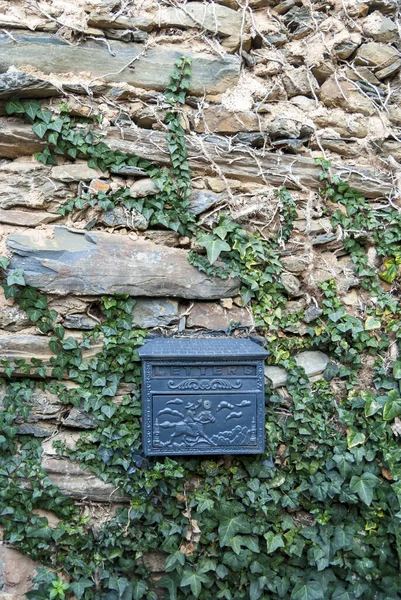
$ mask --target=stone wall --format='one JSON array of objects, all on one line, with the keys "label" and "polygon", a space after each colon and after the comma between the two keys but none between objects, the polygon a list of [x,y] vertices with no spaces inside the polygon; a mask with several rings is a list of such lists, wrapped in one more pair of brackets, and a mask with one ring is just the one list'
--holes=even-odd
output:
[{"label": "stone wall", "polygon": [[[57,113],[62,102],[73,116],[102,116],[98,127],[108,145],[164,165],[169,162],[163,121],[167,108],[162,96],[177,57],[192,57],[193,72],[190,93],[182,110],[182,123],[186,133],[193,185],[192,210],[207,222],[226,211],[250,229],[267,235],[277,224],[277,187],[283,184],[292,191],[297,204],[297,218],[291,240],[281,249],[288,313],[305,309],[304,321],[286,332],[300,335],[320,313],[316,284],[335,278],[344,305],[355,315],[364,297],[343,244],[342,230],[333,230],[318,192],[320,168],[314,162],[318,156],[332,161],[332,174],[339,174],[379,206],[389,197],[399,203],[401,148],[401,57],[399,7],[398,0],[266,0],[199,2],[90,0],[29,2],[9,0],[0,2],[0,253],[11,257],[11,268],[24,268],[27,282],[50,295],[50,307],[60,312],[60,323],[77,338],[100,322],[99,296],[123,292],[138,299],[133,311],[134,323],[158,335],[224,333],[258,336],[250,308],[242,307],[238,280],[211,278],[190,265],[187,256],[195,241],[161,227],[152,229],[144,215],[118,207],[105,213],[94,208],[62,217],[57,209],[82,192],[129,186],[132,197],[148,197],[159,190],[138,168],[116,173],[89,168],[85,162],[60,159],[58,166],[42,165],[31,156],[44,145],[28,124],[7,115],[6,104],[11,98],[37,98]],[[92,418],[82,410],[61,403],[56,394],[37,389],[29,422],[19,424],[20,434],[44,438],[42,465],[64,493],[101,511],[112,504],[128,502],[113,487],[55,452],[53,442],[60,439],[73,447],[80,431],[94,428]],[[51,354],[46,339],[21,310],[3,296],[0,300],[0,356],[7,360],[36,357],[49,364]],[[8,545],[0,546],[0,600],[17,600],[27,591],[34,566]],[[311,378],[321,377],[329,358],[317,350],[296,356]],[[265,371],[274,388],[285,386],[285,370],[272,366]],[[372,266],[380,266],[373,246],[366,248]],[[128,385],[118,390],[115,402],[131,391]]]}]

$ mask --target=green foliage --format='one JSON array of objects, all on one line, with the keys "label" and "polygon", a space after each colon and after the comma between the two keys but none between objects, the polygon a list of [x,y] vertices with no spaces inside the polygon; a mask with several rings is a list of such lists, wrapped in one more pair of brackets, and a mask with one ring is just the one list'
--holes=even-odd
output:
[{"label": "green foliage", "polygon": [[43,151],[35,155],[37,159],[45,164],[57,165],[56,154],[71,159],[86,159],[90,167],[105,171],[109,169],[116,171],[132,166],[140,168],[147,173],[159,187],[161,193],[145,198],[137,199],[131,196],[129,188],[123,187],[116,191],[102,192],[84,191],[78,197],[71,200],[59,209],[60,214],[64,216],[75,210],[83,210],[97,205],[106,212],[118,205],[124,206],[127,210],[137,210],[150,220],[151,225],[162,226],[186,235],[192,233],[195,219],[190,207],[190,174],[183,130],[181,123],[180,105],[185,103],[191,74],[191,60],[182,56],[177,62],[165,95],[165,100],[171,108],[166,115],[165,122],[168,128],[167,140],[172,164],[171,169],[162,169],[134,155],[110,149],[88,119],[75,119],[68,114],[67,107],[62,105],[59,117],[50,111],[41,109],[39,101],[21,101],[13,100],[7,103],[7,114],[22,114],[32,124],[32,128],[38,137],[48,142]]},{"label": "green foliage", "polygon": [[[342,305],[333,280],[324,282],[315,292],[319,297],[323,313],[300,335],[288,333],[285,327],[298,325],[304,314],[283,315],[286,299],[281,283],[280,248],[290,236],[296,214],[294,200],[284,188],[279,191],[280,225],[277,235],[269,240],[248,231],[223,214],[214,228],[197,228],[188,208],[190,181],[179,111],[189,85],[190,64],[180,58],[165,97],[170,109],[166,119],[172,169],[160,171],[131,157],[111,152],[87,123],[74,124],[63,111],[58,119],[35,102],[11,101],[7,106],[8,113],[25,115],[34,124],[36,133],[54,147],[43,151],[38,159],[48,162],[58,153],[88,159],[91,165],[107,168],[114,164],[142,166],[155,180],[162,192],[149,200],[136,201],[127,190],[80,199],[79,210],[93,202],[107,210],[117,202],[139,210],[154,222],[182,232],[194,233],[207,254],[191,253],[190,262],[210,275],[240,277],[243,303],[251,302],[257,325],[269,344],[271,362],[287,369],[287,392],[285,396],[268,389],[265,455],[251,457],[204,457],[151,459],[143,457],[141,440],[140,371],[137,349],[146,332],[133,329],[131,314],[134,301],[126,296],[102,297],[102,322],[81,340],[67,335],[44,297],[25,283],[22,272],[10,271],[3,286],[6,296],[14,299],[49,341],[53,355],[48,369],[38,361],[2,363],[8,385],[0,415],[0,524],[4,529],[4,540],[49,567],[38,574],[36,588],[26,596],[32,600],[52,598],[86,600],[157,600],[157,586],[166,589],[166,599],[289,600],[400,600],[401,447],[395,433],[401,410],[401,360],[388,360],[388,349],[400,341],[400,309],[393,294],[382,290],[380,278],[397,284],[398,271],[391,280],[388,262],[398,260],[401,236],[399,214],[393,210],[376,211],[361,195],[342,182],[330,179],[328,162],[322,161],[323,196],[344,209],[332,209],[331,220],[347,233],[344,242],[369,299],[362,311],[351,311]],[[113,501],[121,495],[130,502],[97,528],[51,481],[41,465],[41,445],[34,437],[20,434],[19,425],[29,417],[34,390],[37,385],[56,393],[64,404],[82,409],[92,417],[95,428],[82,434],[74,449],[56,443],[56,451],[79,463],[113,487]],[[332,357],[323,380],[312,383],[290,357],[295,351],[312,348],[324,349]],[[157,584],[150,575],[147,565],[149,551],[166,557],[166,574]],[[366,240],[373,240],[381,257],[386,259],[380,276],[366,261]],[[54,529],[33,510],[41,507],[54,512],[61,520]],[[366,384],[362,377],[367,360],[373,367],[373,379]],[[133,391],[115,400],[120,384],[129,384]],[[100,340],[103,345],[96,355],[85,355]],[[65,387],[62,377],[68,377],[77,387]],[[1,269],[7,269],[7,260],[0,259]]]}]

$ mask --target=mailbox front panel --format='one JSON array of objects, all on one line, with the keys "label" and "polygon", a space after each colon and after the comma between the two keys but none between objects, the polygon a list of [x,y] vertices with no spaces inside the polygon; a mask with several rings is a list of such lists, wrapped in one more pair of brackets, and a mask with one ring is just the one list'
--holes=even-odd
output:
[{"label": "mailbox front panel", "polygon": [[264,452],[264,377],[262,360],[218,361],[214,362],[188,361],[184,364],[176,361],[145,360],[143,364],[144,385],[143,392],[143,436],[146,455],[231,454],[251,454]]}]

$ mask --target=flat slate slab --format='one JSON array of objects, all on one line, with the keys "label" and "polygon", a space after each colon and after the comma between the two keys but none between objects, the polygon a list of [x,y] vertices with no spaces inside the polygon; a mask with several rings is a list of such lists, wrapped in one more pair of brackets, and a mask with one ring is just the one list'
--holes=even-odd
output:
[{"label": "flat slate slab", "polygon": [[241,62],[238,57],[230,55],[221,58],[205,54],[193,55],[184,49],[171,46],[161,46],[144,52],[145,48],[143,44],[109,41],[113,56],[105,43],[93,41],[83,42],[78,45],[71,45],[53,35],[13,30],[12,34],[14,42],[9,35],[0,34],[1,69],[5,71],[12,66],[19,68],[25,66],[32,66],[44,73],[72,73],[77,74],[84,72],[108,82],[125,82],[134,86],[147,89],[163,90],[167,87],[175,62],[183,55],[193,59],[191,83],[190,91],[195,94],[212,93],[221,93],[238,82]]},{"label": "flat slate slab", "polygon": [[99,232],[87,232],[60,227],[50,227],[44,230],[36,230],[8,235],[7,245],[13,254],[9,269],[24,269],[26,283],[47,293],[64,295],[69,294],[89,295],[122,294],[157,297],[165,296],[192,299],[215,299],[234,296],[239,291],[239,280],[234,278],[224,279],[208,276],[188,263],[188,251],[157,245],[148,241],[133,241],[128,236]]}]

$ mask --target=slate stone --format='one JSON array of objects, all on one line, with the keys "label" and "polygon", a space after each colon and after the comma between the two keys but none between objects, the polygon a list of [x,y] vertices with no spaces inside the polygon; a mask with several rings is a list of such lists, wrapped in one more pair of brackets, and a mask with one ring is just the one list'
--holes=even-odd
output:
[{"label": "slate stone", "polygon": [[21,268],[25,271],[25,282],[47,293],[64,295],[71,294],[87,295],[128,294],[132,296],[171,297],[179,297],[191,299],[213,299],[237,295],[239,288],[239,279],[231,278],[225,280],[208,276],[189,264],[187,251],[158,245],[143,240],[133,241],[128,236],[98,232],[91,233],[80,230],[73,230],[63,227],[50,227],[45,230],[32,230],[26,233],[15,233],[8,236],[7,244],[13,255],[9,266],[10,270]]},{"label": "slate stone", "polygon": [[[31,358],[40,359],[47,368],[47,371],[50,375],[50,360],[54,355],[49,348],[49,340],[46,336],[20,333],[2,333],[0,336],[0,354],[1,358],[14,364],[16,360],[24,360],[30,364]],[[95,342],[91,348],[83,351],[84,358],[88,359],[96,355],[100,350],[103,345],[99,342]],[[20,374],[21,370],[17,367],[13,374]],[[0,363],[0,373],[4,372],[4,368]]]},{"label": "slate stone", "polygon": [[[21,162],[15,161],[0,165],[0,209],[7,209],[16,207],[39,208],[44,208],[55,200],[62,199],[65,203],[73,194],[61,183],[50,178],[51,169],[37,162]],[[14,123],[14,133],[19,139],[19,145],[22,151],[15,154],[29,154],[41,149],[29,142],[21,129],[21,123]],[[8,135],[2,142],[9,147]],[[12,151],[10,158],[16,157]],[[23,128],[27,126],[22,124]]]},{"label": "slate stone", "polygon": [[212,191],[208,190],[197,190],[193,191],[190,197],[191,207],[192,211],[197,215],[201,214],[219,202],[222,198],[222,194],[216,193]]},{"label": "slate stone", "polygon": [[51,170],[51,178],[60,181],[68,183],[73,182],[88,181],[99,178],[104,177],[105,173],[97,169],[90,168],[86,163],[67,163],[67,164],[55,166]]},{"label": "slate stone", "polygon": [[[114,484],[108,484],[68,459],[49,455],[46,450],[42,456],[42,467],[47,471],[49,478],[59,489],[63,493],[72,498],[91,502],[130,502],[130,497],[122,497]],[[50,443],[57,439],[55,435]]]},{"label": "slate stone", "polygon": [[308,307],[305,312],[303,320],[307,323],[311,323],[322,315],[323,311],[320,307],[316,306],[313,304]]},{"label": "slate stone", "polygon": [[[107,82],[125,82],[140,88],[162,90],[167,87],[175,62],[183,54],[192,59],[191,92],[195,94],[212,93],[221,93],[238,82],[241,62],[237,56],[214,57],[204,54],[193,54],[183,49],[159,46],[148,51],[139,57],[145,47],[141,44],[111,41],[110,46],[114,57],[104,43],[93,41],[82,42],[78,45],[72,45],[52,35],[14,30],[12,34],[18,42],[13,42],[7,34],[0,34],[0,67],[4,72],[12,65],[16,67],[29,65],[45,73],[69,73],[78,74],[84,71]],[[135,60],[134,69],[128,66]]]},{"label": "slate stone", "polygon": [[46,438],[52,435],[57,431],[57,425],[37,424],[25,423],[20,425],[18,429],[18,435],[30,435],[34,437],[41,438]]},{"label": "slate stone", "polygon": [[0,223],[10,224],[18,226],[31,227],[52,222],[56,220],[60,219],[60,215],[41,211],[30,211],[4,210],[0,208]]},{"label": "slate stone", "polygon": [[88,414],[85,410],[73,407],[67,417],[63,421],[64,426],[72,428],[83,429],[92,429],[96,427],[94,419],[92,415]]},{"label": "slate stone", "polygon": [[63,321],[63,326],[68,329],[91,330],[95,328],[98,323],[96,320],[85,314],[76,314],[67,314]]},{"label": "slate stone", "polygon": [[296,297],[301,295],[302,293],[300,280],[295,276],[289,273],[283,273],[281,276],[281,282],[285,290],[289,296]]},{"label": "slate stone", "polygon": [[229,330],[233,323],[239,323],[241,327],[253,328],[254,324],[253,319],[249,311],[244,308],[234,307],[228,311],[219,304],[206,302],[196,302],[192,307],[187,318],[186,324],[188,328],[205,328],[216,331],[225,331]]},{"label": "slate stone", "polygon": [[163,299],[138,299],[132,311],[133,325],[140,328],[148,328],[162,326],[167,326],[178,321],[178,302],[173,300],[161,298]]},{"label": "slate stone", "polygon": [[[306,374],[309,378],[321,375],[324,371],[329,361],[329,357],[324,353],[320,351],[307,351],[299,353],[295,358],[295,361],[298,366],[302,366],[304,369]],[[272,389],[276,389],[278,387],[285,386],[287,381],[287,371],[283,368],[275,366],[265,366],[265,377],[270,380]]]},{"label": "slate stone", "polygon": [[161,27],[194,28],[205,30],[214,34],[219,33],[225,36],[240,35],[241,30],[242,18],[241,13],[221,5],[217,4],[205,4],[201,2],[192,2],[185,6],[185,10],[177,7],[159,7],[156,19],[157,25]]},{"label": "slate stone", "polygon": [[41,98],[57,96],[61,96],[61,91],[55,87],[49,82],[38,78],[32,75],[23,72],[13,71],[15,72],[0,73],[0,99],[9,99],[14,97],[23,98]]},{"label": "slate stone", "polygon": [[100,218],[100,222],[105,225],[111,227],[123,227],[132,230],[138,230],[145,231],[149,223],[148,219],[138,211],[134,209],[129,210],[121,206],[118,206],[113,209],[102,214]]},{"label": "slate stone", "polygon": [[6,304],[7,305],[0,306],[0,328],[6,330],[13,331],[17,331],[25,327],[28,327],[32,324],[26,313],[16,304],[11,306]]}]

